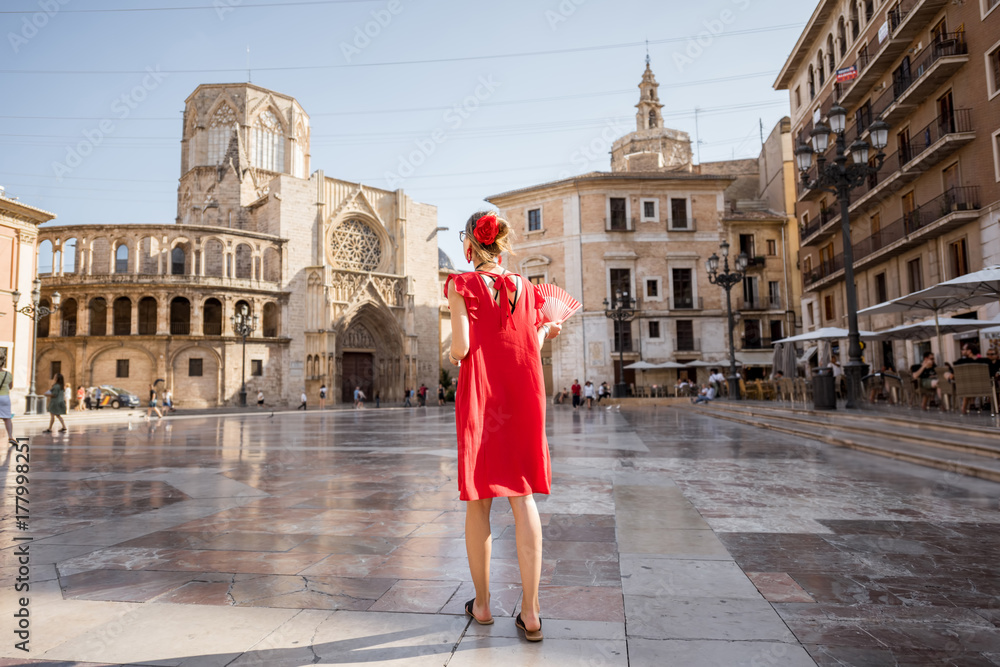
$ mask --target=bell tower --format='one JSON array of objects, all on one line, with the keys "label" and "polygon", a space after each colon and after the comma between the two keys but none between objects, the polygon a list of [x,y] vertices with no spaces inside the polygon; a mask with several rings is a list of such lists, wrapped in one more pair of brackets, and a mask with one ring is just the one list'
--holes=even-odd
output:
[{"label": "bell tower", "polygon": [[646,58],[646,67],[639,85],[640,93],[640,100],[637,105],[636,126],[637,131],[664,127],[661,112],[663,105],[659,102],[658,92],[658,84],[651,69],[649,54]]}]

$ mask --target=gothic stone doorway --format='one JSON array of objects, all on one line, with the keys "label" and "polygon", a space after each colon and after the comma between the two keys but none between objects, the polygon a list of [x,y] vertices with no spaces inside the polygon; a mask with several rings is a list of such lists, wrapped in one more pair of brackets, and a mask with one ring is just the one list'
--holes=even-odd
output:
[{"label": "gothic stone doorway", "polygon": [[374,361],[374,354],[365,352],[344,352],[342,360],[342,401],[346,403],[353,403],[354,389],[359,386],[369,399],[373,399]]}]

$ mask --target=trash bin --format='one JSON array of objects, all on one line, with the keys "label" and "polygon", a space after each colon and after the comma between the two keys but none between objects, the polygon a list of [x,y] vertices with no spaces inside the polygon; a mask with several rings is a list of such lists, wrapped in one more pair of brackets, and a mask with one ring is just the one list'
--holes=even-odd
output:
[{"label": "trash bin", "polygon": [[812,378],[813,384],[813,389],[814,409],[819,410],[836,410],[836,399],[835,384],[832,369],[828,368],[820,368],[815,370]]}]

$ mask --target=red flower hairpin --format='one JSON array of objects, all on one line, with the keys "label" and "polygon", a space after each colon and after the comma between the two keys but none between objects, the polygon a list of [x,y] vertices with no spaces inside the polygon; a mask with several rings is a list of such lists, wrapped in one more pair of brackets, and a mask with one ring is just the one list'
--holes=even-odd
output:
[{"label": "red flower hairpin", "polygon": [[495,241],[499,230],[499,225],[496,215],[490,213],[479,218],[474,225],[473,234],[478,241],[484,246],[492,245]]}]

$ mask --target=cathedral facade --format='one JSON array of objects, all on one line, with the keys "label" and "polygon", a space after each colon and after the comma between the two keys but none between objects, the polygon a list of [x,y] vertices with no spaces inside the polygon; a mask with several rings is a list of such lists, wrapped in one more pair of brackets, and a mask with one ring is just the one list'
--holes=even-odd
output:
[{"label": "cathedral facade", "polygon": [[[60,371],[71,386],[113,385],[147,397],[149,385],[162,378],[182,407],[211,407],[238,403],[243,382],[252,399],[260,389],[268,405],[295,405],[304,390],[313,402],[324,384],[335,401],[349,401],[355,386],[386,401],[401,401],[404,387],[436,382],[439,370],[437,217],[436,207],[412,201],[402,190],[387,191],[310,172],[310,118],[295,99],[248,83],[200,85],[185,101],[176,222],[169,224],[119,224],[46,227],[39,231],[40,254],[52,253],[51,271],[40,269],[45,303],[58,291],[61,307],[40,328],[36,379],[43,387]],[[241,315],[254,325],[245,340],[234,326]]]}]

